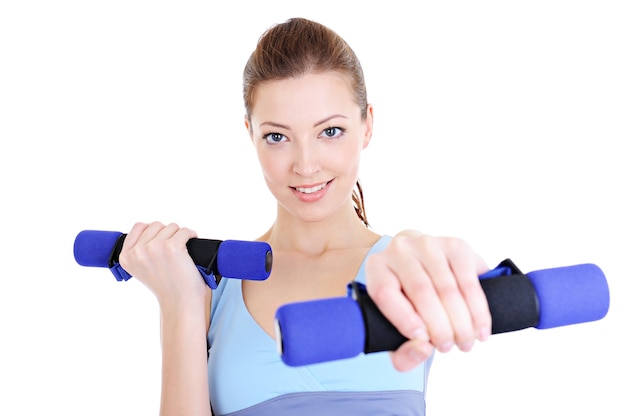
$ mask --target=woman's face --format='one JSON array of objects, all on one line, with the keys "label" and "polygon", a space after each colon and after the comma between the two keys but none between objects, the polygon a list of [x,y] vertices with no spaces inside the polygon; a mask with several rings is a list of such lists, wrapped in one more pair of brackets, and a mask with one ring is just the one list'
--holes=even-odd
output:
[{"label": "woman's face", "polygon": [[341,209],[348,209],[353,213],[351,194],[358,177],[360,153],[369,143],[372,129],[372,109],[368,106],[367,119],[362,120],[360,107],[354,102],[352,90],[346,76],[337,72],[325,72],[282,80],[265,82],[258,86],[250,119],[246,123],[257,152],[266,183],[282,208],[293,215],[306,221],[319,221],[332,215]]}]

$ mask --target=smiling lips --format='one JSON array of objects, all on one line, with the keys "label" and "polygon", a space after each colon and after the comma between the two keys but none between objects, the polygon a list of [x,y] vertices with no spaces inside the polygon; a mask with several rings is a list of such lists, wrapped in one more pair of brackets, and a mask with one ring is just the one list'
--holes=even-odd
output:
[{"label": "smiling lips", "polygon": [[313,202],[320,199],[325,193],[325,191],[330,183],[332,183],[332,180],[327,182],[313,186],[307,187],[294,187],[292,188],[298,198],[304,202]]},{"label": "smiling lips", "polygon": [[325,184],[321,184],[313,187],[304,188],[306,187],[296,187],[295,189],[299,192],[305,193],[306,194],[310,194],[318,191],[326,187],[327,183],[323,183]]}]

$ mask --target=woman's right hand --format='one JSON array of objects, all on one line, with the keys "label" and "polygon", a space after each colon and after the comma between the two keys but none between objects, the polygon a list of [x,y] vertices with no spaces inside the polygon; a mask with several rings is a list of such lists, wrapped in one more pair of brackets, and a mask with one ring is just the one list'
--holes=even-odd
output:
[{"label": "woman's right hand", "polygon": [[120,265],[129,273],[148,287],[155,295],[159,303],[162,307],[171,303],[190,302],[197,296],[197,300],[203,302],[208,288],[188,253],[186,246],[189,239],[197,237],[196,232],[173,223],[166,225],[159,222],[147,223],[136,223],[126,237],[119,258]]},{"label": "woman's right hand", "polygon": [[161,415],[211,415],[207,366],[207,333],[206,300],[210,298],[210,290],[187,251],[187,242],[192,238],[196,238],[196,233],[190,229],[182,228],[175,224],[164,225],[158,222],[148,224],[136,223],[126,237],[119,258],[120,265],[135,278],[145,284],[157,297],[161,313],[162,377],[161,388]]}]

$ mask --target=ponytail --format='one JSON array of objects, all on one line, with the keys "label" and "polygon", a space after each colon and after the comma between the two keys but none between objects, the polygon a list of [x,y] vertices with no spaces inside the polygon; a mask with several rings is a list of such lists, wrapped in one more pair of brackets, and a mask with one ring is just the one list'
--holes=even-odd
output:
[{"label": "ponytail", "polygon": [[356,185],[356,189],[352,193],[352,199],[356,213],[359,218],[364,224],[366,227],[370,227],[366,214],[365,210],[363,194],[362,187],[359,180],[357,180]]}]

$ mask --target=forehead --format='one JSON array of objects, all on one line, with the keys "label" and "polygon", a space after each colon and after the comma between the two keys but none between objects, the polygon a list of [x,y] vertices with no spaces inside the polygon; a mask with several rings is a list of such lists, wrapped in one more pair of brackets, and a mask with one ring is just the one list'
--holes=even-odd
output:
[{"label": "forehead", "polygon": [[301,118],[306,115],[315,118],[330,113],[350,113],[359,110],[355,100],[349,77],[339,72],[333,71],[320,73],[310,73],[303,76],[278,80],[266,81],[257,86],[254,97],[254,101],[251,114],[252,118],[285,118],[290,117]]}]

